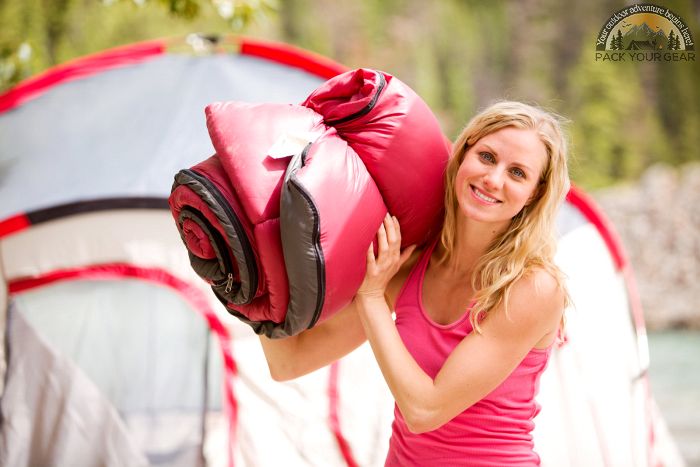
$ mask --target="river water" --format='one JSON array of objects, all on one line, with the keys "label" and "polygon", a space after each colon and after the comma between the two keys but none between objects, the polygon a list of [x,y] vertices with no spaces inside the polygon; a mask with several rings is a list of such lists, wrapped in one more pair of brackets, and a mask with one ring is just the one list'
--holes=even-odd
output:
[{"label": "river water", "polygon": [[649,375],[654,396],[681,452],[689,467],[700,467],[700,332],[696,331],[665,331],[649,333],[650,364]]}]

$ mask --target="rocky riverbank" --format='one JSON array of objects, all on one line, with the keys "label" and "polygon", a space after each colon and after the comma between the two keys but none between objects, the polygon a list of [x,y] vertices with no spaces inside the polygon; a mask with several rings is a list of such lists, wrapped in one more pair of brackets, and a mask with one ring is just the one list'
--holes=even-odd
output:
[{"label": "rocky riverbank", "polygon": [[652,329],[685,328],[700,329],[700,163],[690,163],[678,169],[657,165],[649,168],[635,185],[617,186],[591,193],[614,225],[621,238],[635,273],[648,327]]}]

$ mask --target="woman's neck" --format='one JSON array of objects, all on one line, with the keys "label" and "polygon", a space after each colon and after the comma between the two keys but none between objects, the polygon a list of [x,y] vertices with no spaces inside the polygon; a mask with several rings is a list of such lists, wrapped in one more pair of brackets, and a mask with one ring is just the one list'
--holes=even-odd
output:
[{"label": "woman's neck", "polygon": [[486,253],[489,246],[500,232],[499,227],[492,224],[486,224],[463,218],[456,226],[454,248],[448,265],[451,270],[456,273],[471,273],[479,259]]}]

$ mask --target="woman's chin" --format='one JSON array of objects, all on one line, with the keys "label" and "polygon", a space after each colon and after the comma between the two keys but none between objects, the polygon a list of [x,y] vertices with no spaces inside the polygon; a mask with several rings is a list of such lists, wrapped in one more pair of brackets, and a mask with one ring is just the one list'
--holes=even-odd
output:
[{"label": "woman's chin", "polygon": [[460,209],[458,209],[458,222],[463,223],[473,223],[484,224],[497,229],[504,228],[508,225],[512,218],[502,215],[495,215],[495,213],[484,212],[483,208],[460,203]]}]

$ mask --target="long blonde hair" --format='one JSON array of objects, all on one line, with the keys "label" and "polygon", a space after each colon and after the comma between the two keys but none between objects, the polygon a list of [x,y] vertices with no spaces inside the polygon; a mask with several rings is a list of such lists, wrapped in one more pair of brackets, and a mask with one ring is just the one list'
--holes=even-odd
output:
[{"label": "long blonde hair", "polygon": [[563,117],[535,106],[513,101],[500,101],[488,107],[470,120],[454,144],[452,155],[446,170],[445,217],[440,239],[443,247],[443,254],[439,262],[449,262],[454,251],[458,204],[455,192],[455,177],[468,149],[483,137],[506,127],[535,130],[546,148],[547,158],[534,198],[513,218],[507,228],[494,239],[476,265],[472,277],[472,285],[475,292],[473,310],[470,317],[474,329],[480,332],[479,323],[489,312],[502,304],[507,308],[509,295],[514,283],[535,268],[543,269],[551,274],[565,294],[568,305],[569,301],[562,273],[553,261],[557,243],[555,228],[556,216],[570,186],[567,164],[567,142],[562,132]]}]

